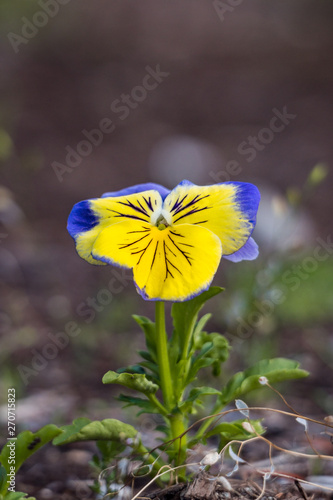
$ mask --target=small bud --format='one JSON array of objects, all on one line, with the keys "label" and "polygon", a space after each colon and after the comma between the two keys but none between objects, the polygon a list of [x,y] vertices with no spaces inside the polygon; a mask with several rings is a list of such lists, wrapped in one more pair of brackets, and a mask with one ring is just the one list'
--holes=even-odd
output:
[{"label": "small bud", "polygon": [[242,425],[243,429],[247,432],[250,433],[254,433],[254,434],[256,433],[254,427],[248,422],[243,422]]},{"label": "small bud", "polygon": [[259,383],[262,385],[267,385],[268,383],[268,379],[264,376],[260,376],[259,379]]}]

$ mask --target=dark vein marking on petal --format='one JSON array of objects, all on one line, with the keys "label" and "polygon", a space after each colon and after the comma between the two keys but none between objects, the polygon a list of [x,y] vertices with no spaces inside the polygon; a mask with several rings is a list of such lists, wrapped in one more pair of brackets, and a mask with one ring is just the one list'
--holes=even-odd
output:
[{"label": "dark vein marking on petal", "polygon": [[119,245],[119,249],[123,249],[127,248],[144,239],[149,236],[148,235],[147,233],[145,236],[143,236],[140,238],[128,244],[125,244]]},{"label": "dark vein marking on petal", "polygon": [[171,230],[170,229],[170,233],[176,236],[180,237],[185,238],[185,236],[175,232]]},{"label": "dark vein marking on petal", "polygon": [[152,230],[149,228],[145,229],[145,227],[143,230],[130,231],[126,234],[142,233],[149,232]]},{"label": "dark vein marking on petal", "polygon": [[148,201],[143,195],[143,198],[147,205],[150,210],[153,211],[153,209],[151,201],[151,197],[149,195]]},{"label": "dark vein marking on petal", "polygon": [[151,239],[148,244],[145,248],[136,252],[133,252],[133,254],[136,254],[141,253],[141,255],[137,263],[137,265],[139,264],[143,256],[153,240],[154,239]]},{"label": "dark vein marking on petal", "polygon": [[173,221],[175,223],[179,221],[181,219],[190,215],[192,215],[201,211],[206,210],[212,208],[207,206],[206,207],[200,208],[194,208],[188,212],[187,212],[179,217]]},{"label": "dark vein marking on petal", "polygon": [[169,268],[169,264],[173,267],[181,274],[182,274],[176,266],[174,266],[168,258],[167,255],[167,253],[165,241],[163,243],[164,256],[166,269],[166,274],[164,280],[165,282],[168,277],[169,274],[173,279],[174,277],[172,273]]},{"label": "dark vein marking on petal", "polygon": [[133,209],[134,210],[144,215],[148,216],[147,212],[146,211],[141,205],[139,201],[140,200],[137,200],[140,206],[138,206],[133,203],[129,201],[125,202],[118,201],[117,203],[122,204],[120,205],[126,206]]},{"label": "dark vein marking on petal", "polygon": [[177,199],[174,205],[171,210],[171,212],[178,209],[182,204],[185,199],[187,198],[188,194],[186,194],[179,202],[179,196]]},{"label": "dark vein marking on petal", "polygon": [[185,243],[184,243],[181,241],[178,243],[181,244],[181,245],[189,247],[194,248],[194,245],[189,244]]},{"label": "dark vein marking on petal", "polygon": [[111,209],[105,209],[118,215],[113,216],[116,218],[117,217],[129,218],[131,219],[140,220],[146,223],[149,222],[147,219],[144,219],[140,217],[132,215],[126,214],[121,213]]},{"label": "dark vein marking on petal", "polygon": [[177,270],[182,276],[182,272],[173,264],[172,263],[168,258],[167,261],[175,270]]},{"label": "dark vein marking on petal", "polygon": [[170,236],[169,234],[168,237],[171,241],[173,244],[178,250],[185,258],[189,264],[190,265],[192,265],[191,260],[193,260],[193,258],[189,257],[189,256],[188,252],[186,252],[179,247]]},{"label": "dark vein marking on petal", "polygon": [[165,246],[170,252],[170,254],[171,252],[173,256],[176,257],[178,256],[168,247],[168,244],[167,246],[165,242]]},{"label": "dark vein marking on petal", "polygon": [[151,265],[151,270],[152,270],[155,260],[157,252],[159,241],[157,241],[155,251],[153,257],[153,259]]},{"label": "dark vein marking on petal", "polygon": [[182,204],[185,199],[187,195],[180,201],[176,210],[175,211],[175,215],[184,210],[192,206],[196,203],[201,201],[206,198],[210,196],[209,194],[204,196],[196,195],[194,198],[184,205],[182,205]]},{"label": "dark vein marking on petal", "polygon": [[148,215],[145,209],[142,205],[140,201],[141,200],[137,200],[137,201],[139,205],[142,209],[144,213]]}]

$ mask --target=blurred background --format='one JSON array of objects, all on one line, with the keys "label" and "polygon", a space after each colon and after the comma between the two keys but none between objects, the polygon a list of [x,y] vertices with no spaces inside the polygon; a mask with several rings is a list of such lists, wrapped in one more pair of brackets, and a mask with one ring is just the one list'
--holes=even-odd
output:
[{"label": "blurred background", "polygon": [[322,416],[332,413],[333,363],[332,181],[333,51],[333,3],[323,0],[196,1],[62,0],[0,0],[0,285],[1,289],[0,322],[1,396],[5,405],[8,387],[14,387],[21,400],[17,417],[20,428],[37,428],[53,420],[61,425],[79,414],[93,418],[120,417],[119,403],[111,401],[117,391],[100,383],[103,373],[136,361],[136,350],[144,344],[130,313],[153,315],[153,308],[136,294],[128,272],[91,266],[78,257],[66,229],[67,217],[74,203],[141,182],[156,182],[172,188],[185,177],[198,185],[232,180],[254,182],[262,191],[262,202],[254,235],[260,246],[260,257],[256,262],[236,264],[224,261],[213,283],[227,287],[223,297],[214,301],[215,315],[210,327],[227,335],[234,349],[226,376],[263,358],[281,355],[299,360],[311,373],[310,379],[284,386],[283,394],[302,404],[304,410]]}]

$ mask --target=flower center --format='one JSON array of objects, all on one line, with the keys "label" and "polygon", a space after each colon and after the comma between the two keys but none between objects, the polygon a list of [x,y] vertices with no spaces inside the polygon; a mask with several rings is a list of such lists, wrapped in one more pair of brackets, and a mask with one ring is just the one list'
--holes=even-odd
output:
[{"label": "flower center", "polygon": [[162,208],[160,208],[154,212],[151,217],[151,224],[155,226],[160,230],[164,230],[171,225],[172,221],[172,219],[170,213],[166,210]]},{"label": "flower center", "polygon": [[169,225],[164,216],[165,215],[160,214],[157,220],[156,219],[156,224],[157,228],[161,231],[165,229],[169,226]]}]

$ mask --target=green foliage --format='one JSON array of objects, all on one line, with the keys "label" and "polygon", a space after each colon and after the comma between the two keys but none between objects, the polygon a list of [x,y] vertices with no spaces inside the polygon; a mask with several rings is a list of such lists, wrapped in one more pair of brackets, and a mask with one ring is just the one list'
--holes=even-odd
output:
[{"label": "green foliage", "polygon": [[188,301],[174,303],[172,307],[172,312],[171,312],[173,320],[174,330],[173,336],[176,337],[180,350],[185,347],[187,332],[192,329],[193,332],[195,323],[197,320],[199,312],[208,300],[224,291],[224,289],[220,287],[211,287],[210,289]]},{"label": "green foliage", "polygon": [[178,405],[183,414],[184,413],[193,412],[194,414],[193,407],[195,405],[202,406],[202,402],[201,400],[202,396],[217,395],[221,392],[211,387],[206,387],[197,387],[192,389],[189,394],[187,398],[182,402]]},{"label": "green foliage", "polygon": [[130,389],[136,390],[146,395],[150,394],[154,394],[158,390],[158,386],[147,379],[145,375],[139,374],[123,373],[119,374],[113,371],[108,371],[104,376],[102,380],[104,384],[118,384],[126,387]]},{"label": "green foliage", "polygon": [[112,441],[123,443],[129,438],[135,438],[137,435],[137,430],[130,425],[115,419],[107,419],[100,421],[91,421],[86,418],[78,418],[71,424],[60,428],[63,432],[53,440],[53,444],[58,445],[71,443],[81,441],[86,441],[90,440],[97,441],[103,440]]},{"label": "green foliage", "polygon": [[293,379],[303,378],[308,376],[308,372],[298,368],[300,363],[284,358],[276,358],[274,359],[262,360],[250,368],[242,372],[238,372],[233,376],[222,390],[219,399],[219,404],[223,407],[235,399],[254,390],[262,387],[259,381],[259,377],[265,376],[270,384]]},{"label": "green foliage", "polygon": [[266,431],[261,424],[261,420],[257,419],[258,420],[251,420],[250,424],[256,432],[250,432],[246,430],[243,425],[248,420],[236,420],[232,422],[224,422],[216,426],[211,430],[205,434],[205,440],[213,436],[219,436],[219,445],[221,449],[232,440],[238,440],[243,441],[256,436],[257,434],[261,435]]},{"label": "green foliage", "polygon": [[[55,425],[50,424],[45,426],[38,431],[34,433],[30,431],[24,431],[18,434],[17,438],[14,440],[9,440],[2,449],[0,456],[0,461],[2,465],[1,469],[1,485],[0,494],[6,493],[7,485],[7,479],[11,470],[11,467],[15,466],[15,474],[23,463],[26,460],[43,446],[63,432]],[[15,458],[12,462],[11,449],[15,450],[14,454]],[[12,497],[15,498],[22,498],[25,494],[21,493],[21,497]],[[4,497],[7,499],[10,492]],[[5,480],[5,474],[6,473],[7,477]]]},{"label": "green foliage", "polygon": [[[103,382],[119,384],[131,390],[138,391],[144,394],[145,398],[121,394],[118,399],[128,406],[137,406],[139,413],[160,413],[164,418],[166,424],[161,427],[166,441],[183,433],[189,423],[190,417],[196,413],[197,409],[207,404],[207,397],[210,404],[210,412],[214,414],[220,412],[227,404],[245,394],[262,387],[259,381],[259,376],[266,376],[271,383],[307,376],[307,372],[300,370],[297,363],[291,360],[280,358],[261,361],[250,368],[233,376],[222,390],[206,386],[192,386],[203,368],[211,367],[213,376],[219,377],[222,365],[229,357],[230,345],[224,336],[217,332],[209,333],[204,330],[211,315],[207,314],[199,318],[199,313],[206,301],[222,292],[222,288],[214,287],[191,300],[172,304],[173,332],[167,344],[171,379],[167,382],[171,385],[173,397],[173,407],[168,409],[164,405],[164,401],[156,397],[158,387],[163,389],[160,374],[160,365],[158,359],[157,338],[164,333],[156,330],[158,324],[142,316],[133,317],[145,334],[147,350],[139,351],[142,360],[136,365],[114,372],[110,371],[104,375]],[[213,436],[218,436],[222,447],[233,439],[244,440],[265,432],[259,421],[250,421],[256,432],[251,433],[248,427],[243,427],[244,421],[239,420],[231,423],[222,423],[211,429],[212,421],[205,421],[195,436],[188,442],[189,446],[201,440],[205,440]],[[166,449],[170,460],[177,460],[179,445],[175,441],[175,447]],[[187,447],[188,436],[182,438],[182,448]]]},{"label": "green foliage", "polygon": [[7,441],[6,445],[2,449],[0,456],[0,462],[6,470],[8,475],[10,468],[10,464],[8,463],[10,460],[10,445],[15,443],[15,472],[19,469],[24,461],[46,444],[51,441],[54,437],[59,435],[62,431],[56,426],[51,424],[45,426],[37,432],[33,433],[30,431],[24,431],[19,434],[14,442],[14,440]]},{"label": "green foliage", "polygon": [[190,377],[195,375],[200,368],[200,360],[206,360],[203,366],[213,366],[213,375],[218,376],[221,371],[221,364],[225,362],[229,357],[230,345],[225,337],[218,333],[209,333],[201,331],[198,325],[194,333],[194,351],[200,350],[199,354],[193,359],[193,361],[190,373]]},{"label": "green foliage", "polygon": [[125,403],[124,408],[131,406],[136,406],[142,410],[138,412],[138,416],[139,415],[143,413],[160,413],[159,409],[157,408],[155,404],[150,401],[151,400],[121,394],[120,395],[117,399]]},{"label": "green foliage", "polygon": [[22,499],[29,500],[37,500],[33,497],[27,497],[27,494],[22,492],[10,492],[12,491],[5,493],[5,495],[1,495],[0,493],[0,500],[18,500]]},{"label": "green foliage", "polygon": [[[168,346],[168,351],[172,376],[172,383],[179,401],[179,408],[175,407],[175,413],[179,409],[187,416],[194,412],[194,407],[202,405],[202,397],[206,395],[212,395],[217,393],[216,389],[210,388],[196,388],[190,391],[188,396],[184,398],[184,393],[191,382],[196,379],[198,371],[202,368],[212,366],[213,373],[216,377],[220,371],[220,366],[228,357],[229,345],[226,339],[218,333],[210,334],[202,331],[211,315],[206,315],[198,320],[198,315],[205,302],[223,291],[221,287],[212,287],[207,291],[189,301],[172,304],[172,310],[173,324],[174,328],[172,338]],[[146,395],[149,399],[136,398],[131,396],[122,395],[118,398],[127,404],[126,406],[136,405],[141,409],[140,413],[144,412],[151,413],[161,413],[161,406],[156,398],[151,397],[157,390],[160,385],[159,370],[156,347],[156,324],[149,319],[142,316],[134,316],[135,320],[142,329],[146,338],[147,351],[139,351],[142,360],[138,365],[146,370],[146,374],[122,373],[129,371],[127,367],[118,371],[122,374],[109,371],[103,378],[103,382],[119,384],[133,390],[137,390]]]}]

